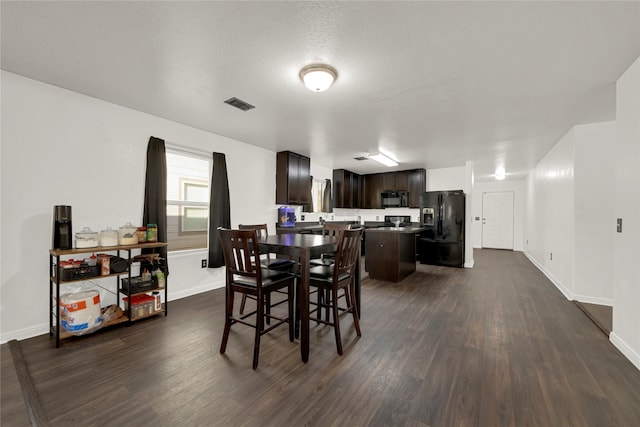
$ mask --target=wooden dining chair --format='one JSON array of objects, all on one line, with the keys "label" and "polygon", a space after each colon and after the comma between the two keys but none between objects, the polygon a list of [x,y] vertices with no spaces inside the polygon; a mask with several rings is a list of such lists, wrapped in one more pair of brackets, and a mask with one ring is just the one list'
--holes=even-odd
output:
[{"label": "wooden dining chair", "polygon": [[[295,261],[288,259],[282,259],[276,258],[275,254],[262,254],[261,265],[272,270],[287,271],[291,271],[295,265]],[[266,223],[264,224],[240,225],[237,227],[241,230],[254,230],[258,238],[263,238],[268,237],[268,227]],[[256,299],[252,296],[247,294],[243,294],[239,310],[240,314],[244,313],[247,298]],[[273,305],[269,297],[266,303],[266,313],[269,314],[272,307],[281,304],[287,300],[282,300],[276,301]],[[266,322],[270,323],[269,317],[267,317]]]},{"label": "wooden dining chair", "polygon": [[[351,229],[351,224],[342,224],[330,223],[324,222],[322,230],[322,234],[327,236],[338,237],[341,231]],[[310,261],[310,265],[314,266],[321,265],[329,265],[333,264],[333,260],[335,256],[335,252],[333,253],[323,253],[320,258],[312,259]]]},{"label": "wooden dining chair", "polygon": [[[343,352],[340,331],[340,319],[351,312],[357,336],[361,337],[357,308],[355,304],[355,281],[357,261],[360,251],[362,228],[353,230],[343,230],[340,234],[340,238],[333,266],[321,265],[315,266],[310,269],[310,287],[318,288],[318,294],[326,295],[322,302],[318,302],[315,310],[320,310],[327,306],[332,314],[330,319],[322,319],[318,315],[316,322],[330,325],[334,327],[337,351],[341,356]],[[339,300],[343,296],[347,307],[339,307]],[[339,290],[344,292],[339,298]]]},{"label": "wooden dining chair", "polygon": [[[220,353],[225,353],[231,326],[238,323],[250,326],[255,328],[253,360],[253,370],[257,368],[259,359],[260,339],[262,335],[285,323],[289,324],[289,340],[294,341],[294,298],[295,276],[290,272],[271,270],[261,266],[257,235],[254,230],[234,230],[219,228],[218,231],[224,256],[226,276],[226,296],[225,325],[220,349]],[[265,308],[268,296],[277,290],[287,289],[288,314],[284,316],[275,315],[270,312],[265,314]],[[254,296],[257,301],[255,312],[234,315],[234,297],[236,292]],[[276,321],[271,325],[265,328],[265,316]],[[255,314],[255,322],[251,323],[247,319]]]}]

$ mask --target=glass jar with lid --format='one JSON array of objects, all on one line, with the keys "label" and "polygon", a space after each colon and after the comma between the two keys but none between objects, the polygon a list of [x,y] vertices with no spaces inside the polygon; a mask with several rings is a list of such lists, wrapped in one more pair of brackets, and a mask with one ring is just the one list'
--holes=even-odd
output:
[{"label": "glass jar with lid", "polygon": [[118,245],[133,245],[138,243],[137,227],[129,222],[122,226],[118,228]]}]

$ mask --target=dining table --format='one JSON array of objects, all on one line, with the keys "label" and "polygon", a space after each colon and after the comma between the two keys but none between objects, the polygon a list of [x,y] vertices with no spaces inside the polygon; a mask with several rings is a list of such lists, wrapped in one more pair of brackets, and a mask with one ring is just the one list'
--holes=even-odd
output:
[{"label": "dining table", "polygon": [[[292,234],[277,234],[259,238],[258,245],[261,252],[267,252],[285,255],[298,262],[299,290],[297,301],[300,318],[300,326],[296,325],[296,331],[299,331],[302,361],[306,363],[309,359],[310,309],[309,299],[310,287],[310,259],[319,258],[321,254],[336,251],[339,242],[338,237],[310,234]],[[354,279],[357,309],[360,316],[360,257],[358,257]]]}]

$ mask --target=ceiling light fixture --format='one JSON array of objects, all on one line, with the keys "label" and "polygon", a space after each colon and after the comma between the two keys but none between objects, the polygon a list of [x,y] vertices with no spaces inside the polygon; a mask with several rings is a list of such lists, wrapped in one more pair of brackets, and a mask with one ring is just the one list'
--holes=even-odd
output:
[{"label": "ceiling light fixture", "polygon": [[313,64],[303,68],[300,72],[300,78],[308,89],[315,92],[321,92],[327,90],[333,83],[337,76],[337,71],[332,67],[328,65],[318,64]]},{"label": "ceiling light fixture", "polygon": [[506,173],[504,168],[502,167],[497,167],[495,173],[495,179],[498,180],[504,180],[506,176]]},{"label": "ceiling light fixture", "polygon": [[389,167],[398,166],[398,163],[394,160],[380,153],[369,153],[368,158],[375,160],[384,165]]}]

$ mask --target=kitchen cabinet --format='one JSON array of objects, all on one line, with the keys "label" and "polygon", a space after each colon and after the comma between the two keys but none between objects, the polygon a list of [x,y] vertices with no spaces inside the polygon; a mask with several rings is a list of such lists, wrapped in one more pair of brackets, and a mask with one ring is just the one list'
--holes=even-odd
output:
[{"label": "kitchen cabinet", "polygon": [[382,173],[382,191],[395,191],[396,189],[396,173],[394,172],[388,172],[386,173]]},{"label": "kitchen cabinet", "polygon": [[[116,285],[100,284],[99,286],[103,291],[115,295],[117,307],[124,308],[124,315],[107,323],[103,322],[100,329],[121,324],[130,324],[134,321],[164,313],[167,316],[167,286],[168,280],[165,273],[163,283],[159,280],[143,281],[136,277],[132,277],[132,264],[139,262],[146,262],[147,256],[133,257],[132,251],[145,249],[150,250],[167,247],[167,243],[157,242],[155,243],[143,243],[132,245],[122,245],[106,247],[97,247],[77,249],[53,249],[49,250],[50,272],[49,289],[50,293],[49,304],[49,317],[50,335],[55,337],[56,348],[60,346],[61,340],[74,335],[62,327],[62,320],[61,299],[68,291],[64,288],[70,288],[69,284],[76,282],[102,280],[109,278],[115,279]],[[94,266],[82,265],[78,268],[64,269],[61,263],[63,259],[82,258],[96,252],[105,254],[114,253],[126,261],[126,268],[122,272],[100,275],[100,265]],[[125,296],[130,303],[133,298],[153,292],[164,292],[164,302],[157,307],[146,305],[144,312],[136,312],[132,310],[134,304],[125,304]],[[166,273],[166,263],[159,269]],[[126,286],[120,283],[122,278],[126,278]],[[80,301],[77,305],[84,303]]]},{"label": "kitchen cabinet", "polygon": [[409,208],[416,208],[420,207],[420,194],[426,191],[426,169],[416,169],[407,171],[408,186],[407,187],[409,194]]},{"label": "kitchen cabinet", "polygon": [[383,174],[368,174],[364,176],[362,208],[375,209],[381,209],[381,194],[383,190]]},{"label": "kitchen cabinet", "polygon": [[409,175],[410,171],[399,171],[394,173],[395,175],[395,191],[409,191]]},{"label": "kitchen cabinet", "polygon": [[335,169],[333,175],[333,191],[334,208],[356,208],[381,209],[381,192],[386,191],[408,191],[409,195],[408,203],[410,208],[418,208],[420,204],[420,194],[426,190],[426,169],[418,169],[381,173],[361,175],[342,169]]},{"label": "kitchen cabinet", "polygon": [[287,205],[307,205],[311,203],[310,196],[311,187],[310,178],[310,158],[289,151],[277,152],[276,179],[276,204]]},{"label": "kitchen cabinet", "polygon": [[333,200],[334,208],[361,208],[361,193],[362,181],[360,175],[344,169],[337,169],[333,171]]},{"label": "kitchen cabinet", "polygon": [[415,233],[412,228],[401,231],[389,228],[373,228],[365,230],[365,268],[371,279],[398,282],[416,271],[416,240]]}]

